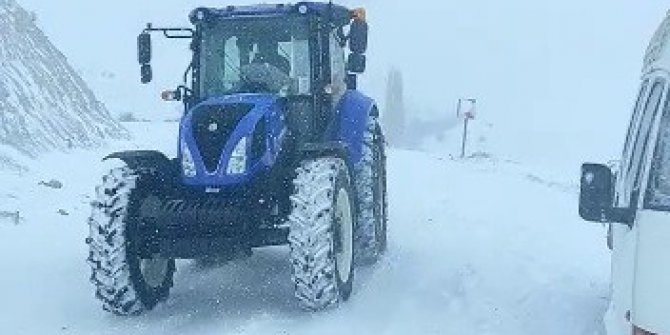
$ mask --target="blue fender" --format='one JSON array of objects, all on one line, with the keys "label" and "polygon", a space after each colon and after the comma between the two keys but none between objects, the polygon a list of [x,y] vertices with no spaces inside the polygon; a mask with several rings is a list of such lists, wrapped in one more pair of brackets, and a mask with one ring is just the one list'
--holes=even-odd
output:
[{"label": "blue fender", "polygon": [[149,173],[155,175],[165,182],[173,182],[178,173],[178,167],[175,162],[166,157],[163,153],[157,151],[141,150],[137,150],[135,151],[126,151],[113,153],[103,158],[103,161],[114,159],[118,159],[122,161],[131,169],[139,173]]},{"label": "blue fender", "polygon": [[362,159],[362,153],[363,137],[366,130],[369,117],[373,116],[377,116],[378,111],[374,100],[355,90],[348,90],[343,96],[339,102],[335,113],[336,117],[327,134],[327,140],[343,142],[346,146],[351,165],[356,165]]}]

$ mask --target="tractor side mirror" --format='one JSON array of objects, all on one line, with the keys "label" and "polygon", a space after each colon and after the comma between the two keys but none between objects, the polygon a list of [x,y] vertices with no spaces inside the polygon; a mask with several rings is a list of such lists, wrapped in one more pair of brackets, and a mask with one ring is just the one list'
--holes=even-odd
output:
[{"label": "tractor side mirror", "polygon": [[152,81],[153,76],[152,73],[152,68],[150,64],[145,64],[141,65],[141,82],[142,84],[146,84]]},{"label": "tractor side mirror", "polygon": [[349,35],[349,48],[353,54],[363,54],[367,51],[368,45],[368,30],[369,30],[367,22],[360,20],[355,20],[350,24]]},{"label": "tractor side mirror", "polygon": [[138,37],[138,62],[142,65],[151,63],[152,56],[151,35],[147,32],[142,32]]},{"label": "tractor side mirror", "polygon": [[152,58],[151,41],[151,36],[149,32],[144,32],[139,35],[137,39],[138,45],[138,61],[141,65],[141,83],[146,84],[152,81],[153,76],[152,73],[152,69],[150,63]]},{"label": "tractor side mirror", "polygon": [[347,69],[347,71],[351,73],[364,73],[366,69],[366,56],[362,54],[352,53],[348,56]]}]

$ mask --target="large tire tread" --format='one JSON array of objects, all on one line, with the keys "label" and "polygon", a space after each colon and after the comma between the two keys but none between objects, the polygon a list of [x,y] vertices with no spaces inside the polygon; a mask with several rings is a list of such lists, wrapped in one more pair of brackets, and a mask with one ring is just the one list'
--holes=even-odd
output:
[{"label": "large tire tread", "polygon": [[346,164],[339,158],[323,158],[304,162],[297,170],[297,176],[294,182],[295,193],[291,198],[293,209],[289,217],[290,232],[289,239],[291,250],[292,278],[295,285],[295,295],[302,307],[311,311],[321,310],[337,303],[349,296],[342,297],[340,285],[337,278],[337,271],[333,248],[332,218],[335,210],[333,196],[336,191],[336,180],[340,171],[347,169]]},{"label": "large tire tread", "polygon": [[[370,117],[364,134],[362,150],[362,158],[356,167],[356,187],[358,207],[358,223],[355,234],[355,258],[358,265],[366,265],[375,263],[386,249],[386,231],[377,232],[377,220],[382,220],[385,228],[387,207],[386,190],[382,190],[381,196],[375,196],[376,175],[384,179],[384,186],[386,183],[385,158],[383,149],[384,141],[378,121],[376,117]],[[383,201],[382,213],[374,213],[379,201]],[[380,153],[381,162],[375,162],[375,151]],[[380,240],[379,234],[385,235]]]},{"label": "large tire tread", "polygon": [[103,183],[96,188],[96,197],[92,204],[92,213],[89,219],[90,236],[87,240],[90,248],[89,256],[87,260],[92,269],[91,282],[96,286],[96,296],[102,303],[104,310],[119,315],[134,315],[140,313],[145,309],[131,283],[129,267],[125,262],[126,256],[125,226],[124,219],[127,214],[131,193],[135,187],[137,176],[129,169],[124,167],[112,170],[109,174],[103,177]]},{"label": "large tire tread", "polygon": [[89,246],[89,255],[87,262],[92,270],[90,280],[95,286],[95,295],[102,303],[103,309],[114,314],[123,316],[139,314],[154,307],[157,302],[166,299],[170,289],[173,284],[172,279],[175,269],[173,259],[168,264],[166,284],[149,297],[146,291],[141,289],[138,278],[139,274],[132,271],[132,267],[137,267],[137,260],[130,249],[127,232],[129,212],[138,183],[139,175],[128,167],[120,167],[112,170],[104,177],[101,185],[96,188],[95,200],[91,203],[92,213],[88,221],[90,232],[87,242]]}]

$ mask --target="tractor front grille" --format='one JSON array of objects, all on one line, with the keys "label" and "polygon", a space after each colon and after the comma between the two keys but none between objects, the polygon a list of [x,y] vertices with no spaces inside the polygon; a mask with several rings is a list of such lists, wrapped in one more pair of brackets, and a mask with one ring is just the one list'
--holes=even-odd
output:
[{"label": "tractor front grille", "polygon": [[208,172],[212,173],[216,171],[223,150],[230,136],[243,117],[253,109],[253,104],[229,104],[227,105],[203,106],[194,111],[192,124],[193,133],[198,150],[203,160],[205,167]]}]

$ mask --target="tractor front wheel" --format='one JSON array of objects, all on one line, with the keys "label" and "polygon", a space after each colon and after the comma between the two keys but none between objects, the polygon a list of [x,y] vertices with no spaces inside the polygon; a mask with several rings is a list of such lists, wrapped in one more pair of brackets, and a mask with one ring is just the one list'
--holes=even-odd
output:
[{"label": "tractor front wheel", "polygon": [[96,199],[92,203],[92,213],[89,219],[90,234],[86,241],[90,248],[88,262],[92,269],[91,282],[95,285],[97,298],[102,302],[103,309],[118,315],[136,315],[151,309],[159,302],[166,299],[173,284],[173,277],[175,270],[175,263],[174,259],[152,258],[141,258],[138,251],[137,234],[139,204],[151,188],[142,186],[143,182],[139,174],[127,167],[112,169],[104,178],[101,185],[96,188]]},{"label": "tractor front wheel", "polygon": [[347,164],[340,158],[320,158],[303,162],[297,170],[297,176],[294,182],[295,191],[291,198],[292,211],[289,217],[290,232],[289,238],[292,275],[295,286],[295,295],[303,308],[310,310],[320,310],[348,299],[351,293],[354,274],[353,254],[354,250],[355,204]]}]

